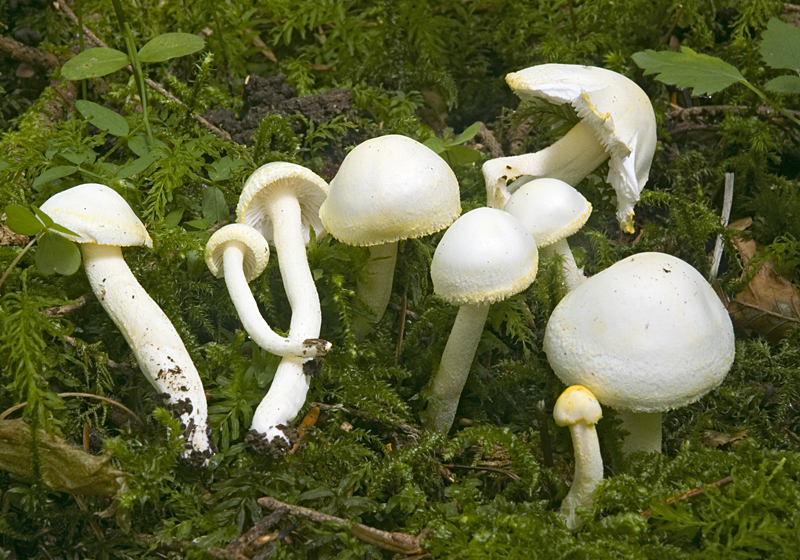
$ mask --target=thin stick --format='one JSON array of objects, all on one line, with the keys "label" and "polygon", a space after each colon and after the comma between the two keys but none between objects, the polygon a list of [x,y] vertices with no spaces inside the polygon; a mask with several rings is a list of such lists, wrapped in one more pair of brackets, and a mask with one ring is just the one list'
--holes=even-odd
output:
[{"label": "thin stick", "polygon": [[407,311],[407,292],[404,292],[402,302],[400,313],[400,321],[398,337],[396,346],[395,357],[395,364],[399,363],[403,340]]},{"label": "thin stick", "polygon": [[548,468],[554,468],[554,464],[550,442],[550,439],[544,400],[540,400],[537,406],[537,415],[539,427],[544,466]]},{"label": "thin stick", "polygon": [[384,531],[319,512],[311,509],[284,503],[270,497],[258,498],[258,503],[263,507],[273,510],[284,508],[293,515],[305,518],[318,523],[333,522],[346,530],[352,535],[366,543],[397,553],[402,553],[408,555],[418,554],[422,552],[420,541],[423,535],[415,537],[404,533]]},{"label": "thin stick", "polygon": [[[97,399],[108,403],[118,407],[126,412],[143,425],[144,424],[140,418],[130,409],[118,402],[103,396],[93,394],[77,392],[66,392],[56,394],[60,397],[80,397]],[[4,420],[10,415],[23,408],[28,404],[27,401],[11,407],[5,411],[0,416],[0,420]]]},{"label": "thin stick", "polygon": [[[730,217],[732,205],[734,185],[734,173],[725,173],[725,182],[723,204],[721,215],[722,226],[727,227]],[[713,255],[710,273],[710,280],[715,279],[717,275],[723,253],[723,247],[722,236],[718,235],[716,239]]]},{"label": "thin stick", "polygon": [[[208,129],[225,140],[232,141],[231,136],[226,132],[213,125],[200,115],[191,112],[192,117],[202,126]],[[145,78],[145,82],[148,86],[167,99],[181,106],[186,106],[183,102],[165,89],[159,84],[149,78]],[[55,7],[61,10],[78,26],[78,18],[65,2],[54,2]],[[87,38],[98,47],[106,47],[108,46],[84,25],[83,30]],[[125,68],[127,71],[133,73],[133,68],[129,63]]]},{"label": "thin stick", "polygon": [[[704,487],[699,487],[683,493],[677,496],[668,498],[664,503],[666,505],[673,505],[677,500],[682,500],[702,494],[705,492],[705,488],[718,487],[725,485],[732,482],[732,476],[728,476],[720,480],[709,484]],[[652,507],[639,513],[644,517],[650,516],[653,512]]]},{"label": "thin stick", "polygon": [[74,303],[70,304],[52,307],[43,311],[43,314],[48,317],[62,317],[68,313],[84,307],[94,295],[90,292],[79,297]]},{"label": "thin stick", "polygon": [[31,238],[29,242],[17,256],[12,262],[6,270],[0,279],[0,295],[4,294],[4,284],[7,278],[18,263],[25,254],[40,237],[42,232]]},{"label": "thin stick", "polygon": [[23,62],[37,69],[49,72],[59,65],[59,59],[52,53],[28,46],[8,37],[0,36],[0,55],[21,62]]}]

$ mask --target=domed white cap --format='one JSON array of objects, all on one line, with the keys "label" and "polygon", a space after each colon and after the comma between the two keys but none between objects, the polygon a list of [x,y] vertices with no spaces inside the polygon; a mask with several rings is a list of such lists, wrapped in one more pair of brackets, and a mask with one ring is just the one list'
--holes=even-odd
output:
[{"label": "domed white cap", "polygon": [[582,228],[590,216],[592,209],[591,205],[575,188],[561,180],[550,178],[543,178],[533,180],[525,184],[512,194],[503,210],[518,218],[533,236],[539,248],[545,247],[573,234]]},{"label": "domed white cap", "polygon": [[325,236],[325,229],[319,218],[319,209],[327,194],[328,185],[323,179],[305,167],[287,162],[273,162],[258,168],[246,181],[237,206],[237,222],[249,225],[260,231],[268,241],[273,242],[272,222],[263,203],[276,189],[290,188],[295,191],[301,209],[302,229],[306,244],[310,239],[310,226],[314,229],[317,239]]},{"label": "domed white cap", "polygon": [[217,278],[222,278],[224,274],[223,258],[225,245],[230,242],[241,242],[245,247],[243,263],[245,278],[249,282],[258,277],[264,270],[268,263],[270,253],[268,244],[263,235],[253,228],[245,224],[228,224],[214,233],[207,243],[205,250],[205,261],[211,273]]},{"label": "domed white cap", "polygon": [[689,404],[719,385],[732,365],[734,354],[734,332],[728,313],[711,287],[695,269],[678,258],[663,253],[641,253],[627,258],[590,278],[562,299],[553,312],[547,324],[543,347],[554,372],[567,385],[583,385],[593,393],[602,404],[635,412],[659,412]]},{"label": "domed white cap", "polygon": [[424,236],[441,230],[453,222],[461,213],[459,186],[454,173],[442,158],[425,145],[405,136],[389,135],[365,141],[354,148],[346,157],[330,185],[328,197],[320,209],[320,218],[329,232],[340,241],[355,246],[371,246]]},{"label": "domed white cap", "polygon": [[601,68],[577,65],[557,64],[544,64],[506,75],[506,82],[522,100],[541,98],[558,105],[569,103],[573,106],[581,120],[586,123],[610,155],[608,181],[615,189],[618,201],[617,217],[623,229],[632,233],[633,208],[648,178],[657,140],[655,116],[650,100],[637,84],[621,74]]},{"label": "domed white cap", "polygon": [[152,241],[144,225],[121,195],[109,187],[101,184],[87,183],[70,188],[54,195],[42,204],[41,210],[57,223],[78,234],[78,236],[59,234],[78,243],[91,243],[115,246],[143,246],[152,247]]},{"label": "domed white cap", "polygon": [[534,239],[518,219],[501,210],[489,208],[478,208],[465,214],[455,221],[445,233],[437,247],[431,265],[431,274],[435,293],[453,305],[490,303],[502,300],[527,288],[535,278],[538,266],[538,251]]}]

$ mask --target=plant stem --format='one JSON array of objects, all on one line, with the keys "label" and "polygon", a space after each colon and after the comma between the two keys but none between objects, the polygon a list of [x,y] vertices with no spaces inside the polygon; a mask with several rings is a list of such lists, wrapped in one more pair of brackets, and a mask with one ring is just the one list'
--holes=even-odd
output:
[{"label": "plant stem", "polygon": [[43,228],[36,236],[32,238],[29,242],[19,254],[12,262],[0,278],[0,295],[2,295],[4,283],[7,278],[18,263],[25,254],[33,245],[47,230]]},{"label": "plant stem", "polygon": [[745,80],[744,82],[740,82],[752,91],[759,97],[774,109],[782,114],[790,120],[796,125],[800,126],[800,122],[797,118],[787,111],[781,106],[769,98],[760,90]]}]

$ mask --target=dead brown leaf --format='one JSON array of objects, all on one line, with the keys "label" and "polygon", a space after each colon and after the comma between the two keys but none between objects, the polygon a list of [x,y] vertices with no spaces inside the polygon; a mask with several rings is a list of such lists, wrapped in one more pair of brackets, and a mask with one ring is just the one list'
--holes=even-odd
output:
[{"label": "dead brown leaf", "polygon": [[703,432],[703,444],[710,447],[716,447],[727,444],[734,443],[744,440],[747,436],[747,431],[745,430],[733,433],[720,432],[712,430],[707,430]]},{"label": "dead brown leaf", "polygon": [[[789,330],[800,322],[800,291],[787,279],[776,272],[771,262],[764,262],[760,267],[757,273],[741,292],[727,305],[734,327],[746,334],[755,333],[765,337],[772,344],[777,344],[787,336]],[[733,241],[739,252],[745,267],[744,275],[749,273],[747,265],[758,249],[755,241],[736,237]],[[730,228],[744,230],[749,224],[749,218],[732,223]]]}]

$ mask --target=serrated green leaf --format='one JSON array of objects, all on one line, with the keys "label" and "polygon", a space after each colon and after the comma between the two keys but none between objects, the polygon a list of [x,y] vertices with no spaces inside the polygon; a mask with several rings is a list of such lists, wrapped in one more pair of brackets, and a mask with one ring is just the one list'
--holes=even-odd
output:
[{"label": "serrated green leaf", "polygon": [[26,208],[19,205],[12,204],[5,207],[4,211],[7,216],[6,225],[15,233],[28,236],[32,236],[38,234],[44,227],[42,223],[37,219],[33,213]]},{"label": "serrated green leaf", "polygon": [[127,136],[130,130],[127,122],[122,116],[115,112],[96,103],[79,99],[74,105],[85,118],[89,119],[91,124],[100,129],[116,136]]},{"label": "serrated green leaf", "polygon": [[161,62],[174,58],[191,54],[199,51],[203,49],[205,45],[204,40],[195,35],[184,33],[165,33],[154,38],[144,45],[138,54],[140,62],[146,63]]},{"label": "serrated green leaf", "polygon": [[79,80],[100,77],[110,74],[126,66],[129,62],[128,56],[124,53],[115,49],[104,47],[98,47],[85,50],[65,63],[62,67],[62,75],[69,80]]},{"label": "serrated green leaf", "polygon": [[50,275],[56,272],[63,275],[70,275],[75,273],[80,266],[81,259],[79,250],[74,243],[55,233],[47,232],[39,239],[35,255],[35,263],[39,271],[46,275]]},{"label": "serrated green leaf", "polygon": [[762,35],[762,40],[759,48],[764,61],[774,69],[788,69],[800,71],[800,29],[773,16],[769,21],[767,28]]},{"label": "serrated green leaf", "polygon": [[786,76],[781,76],[770,81],[765,86],[765,88],[770,91],[787,94],[796,94],[800,93],[800,77],[791,75]]},{"label": "serrated green leaf", "polygon": [[229,216],[229,209],[224,197],[224,193],[217,187],[212,187],[205,190],[203,194],[203,216],[212,224],[220,221],[227,220]]},{"label": "serrated green leaf", "polygon": [[666,51],[658,52],[651,50],[635,53],[633,57],[634,62],[644,70],[646,74],[657,74],[656,79],[665,83],[684,88],[692,88],[692,96],[708,95],[718,92],[736,83],[747,81],[735,67],[716,57],[698,53],[687,47],[682,47],[681,52]]},{"label": "serrated green leaf", "polygon": [[74,166],[58,166],[47,170],[34,180],[33,185],[35,187],[53,180],[68,176],[78,171],[78,167]]}]

